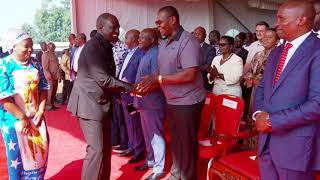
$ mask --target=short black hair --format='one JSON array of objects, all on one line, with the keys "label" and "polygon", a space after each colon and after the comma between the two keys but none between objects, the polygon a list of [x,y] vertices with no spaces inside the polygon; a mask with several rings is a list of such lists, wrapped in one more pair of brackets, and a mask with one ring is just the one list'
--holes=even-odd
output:
[{"label": "short black hair", "polygon": [[257,23],[256,26],[261,25],[266,26],[267,29],[271,28],[270,27],[268,23],[264,21],[261,21]]},{"label": "short black hair", "polygon": [[158,12],[166,12],[170,18],[172,16],[176,17],[177,21],[180,22],[179,18],[179,14],[176,8],[172,6],[165,6],[161,8],[160,8]]},{"label": "short black hair", "polygon": [[228,41],[228,44],[234,45],[234,38],[229,36],[223,36],[219,39],[224,39]]},{"label": "short black hair", "polygon": [[246,39],[246,33],[244,32],[240,32],[237,36],[243,41]]},{"label": "short black hair", "polygon": [[220,35],[221,36],[219,31],[217,30],[212,30],[209,34],[214,33],[212,34],[216,34],[220,39]]},{"label": "short black hair", "polygon": [[92,38],[96,35],[97,31],[96,29],[95,29],[91,31],[90,34],[90,38]]}]

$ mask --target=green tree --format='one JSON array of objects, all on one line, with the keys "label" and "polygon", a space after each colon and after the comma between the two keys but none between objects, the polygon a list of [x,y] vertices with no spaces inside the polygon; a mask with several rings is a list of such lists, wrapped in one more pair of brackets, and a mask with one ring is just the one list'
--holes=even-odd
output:
[{"label": "green tree", "polygon": [[37,44],[41,42],[41,41],[38,31],[35,29],[37,28],[29,24],[25,23],[26,24],[23,24],[21,28],[25,31],[32,37],[33,41],[33,42]]},{"label": "green tree", "polygon": [[36,11],[35,20],[35,24],[37,28],[39,39],[42,41],[67,41],[68,36],[71,31],[71,27],[70,4],[70,0],[60,0],[58,4],[56,1],[50,0],[43,0],[41,6],[41,8]]}]

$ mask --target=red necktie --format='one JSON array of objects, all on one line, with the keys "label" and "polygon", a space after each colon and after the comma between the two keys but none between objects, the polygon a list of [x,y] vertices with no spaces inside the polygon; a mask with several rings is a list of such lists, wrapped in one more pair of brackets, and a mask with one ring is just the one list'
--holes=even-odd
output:
[{"label": "red necktie", "polygon": [[275,85],[279,79],[284,67],[285,62],[288,54],[288,50],[291,48],[292,48],[293,45],[290,43],[286,43],[284,48],[281,54],[281,57],[277,68],[276,75],[274,81],[273,85],[274,84]]}]

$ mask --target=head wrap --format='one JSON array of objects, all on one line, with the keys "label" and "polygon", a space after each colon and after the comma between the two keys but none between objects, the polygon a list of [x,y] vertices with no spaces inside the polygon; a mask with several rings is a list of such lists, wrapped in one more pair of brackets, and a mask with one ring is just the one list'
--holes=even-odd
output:
[{"label": "head wrap", "polygon": [[20,29],[11,28],[6,32],[3,34],[2,38],[2,42],[1,42],[3,50],[3,52],[9,52],[11,55],[14,46],[22,41],[26,39],[31,38],[26,32]]}]

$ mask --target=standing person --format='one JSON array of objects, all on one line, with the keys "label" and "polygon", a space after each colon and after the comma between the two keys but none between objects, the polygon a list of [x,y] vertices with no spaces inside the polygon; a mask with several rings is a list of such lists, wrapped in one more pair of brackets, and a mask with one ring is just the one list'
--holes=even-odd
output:
[{"label": "standing person", "polygon": [[209,39],[210,45],[214,47],[216,51],[216,55],[220,55],[220,51],[219,46],[220,36],[221,36],[218,30],[214,30],[210,32],[209,35]]},{"label": "standing person", "polygon": [[196,174],[198,155],[198,142],[197,138],[201,113],[205,97],[205,91],[201,74],[199,67],[201,64],[201,54],[200,46],[195,37],[184,29],[180,24],[179,18],[179,14],[175,7],[169,6],[165,6],[158,11],[156,20],[156,24],[162,36],[166,36],[168,40],[164,40],[159,46],[158,57],[159,75],[151,75],[145,78],[143,82],[139,83],[138,90],[143,93],[150,91],[159,83],[165,95],[167,104],[166,115],[169,120],[169,124],[171,136],[173,164],[171,168],[171,174],[170,179],[198,179]]},{"label": "standing person", "polygon": [[[125,122],[117,122],[120,128],[120,135],[126,133],[121,131],[127,131],[129,142],[123,142],[123,136],[121,139],[120,145],[118,148],[114,148],[114,151],[119,152],[124,151],[119,156],[128,156],[134,155],[134,157],[129,160],[129,163],[135,163],[144,159],[144,148],[145,150],[142,128],[141,129],[140,115],[139,113],[135,113],[128,111],[130,110],[130,106],[133,107],[133,97],[128,93],[121,93],[121,101],[124,114],[125,118]],[[125,36],[125,43],[128,49],[128,53],[126,56],[120,72],[119,79],[129,83],[135,83],[135,79],[140,61],[144,54],[144,52],[138,47],[139,43],[138,41],[140,31],[133,29],[127,32]],[[122,118],[118,120],[123,120]]]},{"label": "standing person", "polygon": [[[111,124],[112,124],[112,132],[111,136],[112,140],[112,147],[113,145],[116,149],[117,148],[122,145],[128,144],[129,138],[128,140],[128,135],[127,131],[125,118],[124,115],[124,111],[122,107],[121,97],[119,93],[115,93],[113,96],[113,107],[112,111],[113,116]],[[113,56],[116,67],[116,72],[115,77],[119,78],[120,71],[125,59],[127,52],[128,54],[127,48],[124,42],[119,39],[119,31],[110,41],[113,46],[112,51],[113,49]],[[123,153],[125,154],[120,154],[125,156],[132,155],[132,153],[127,153],[129,154]]]},{"label": "standing person", "polygon": [[247,32],[246,35],[246,37],[244,41],[244,46],[243,46],[247,51],[248,49],[248,47],[255,41],[254,38],[255,40],[254,35],[252,32]]},{"label": "standing person", "polygon": [[64,49],[64,54],[62,56],[60,64],[60,68],[61,68],[65,75],[63,82],[62,98],[60,102],[62,104],[63,104],[68,101],[69,98],[71,93],[73,83],[70,79],[70,49]]},{"label": "standing person", "polygon": [[97,32],[98,31],[94,29],[94,31],[93,29],[90,33],[90,39],[94,38]]},{"label": "standing person", "polygon": [[279,179],[302,180],[315,180],[314,171],[320,170],[320,84],[319,86],[320,78],[319,74],[320,70],[320,41],[311,30],[315,15],[315,10],[310,2],[293,0],[284,3],[278,8],[276,27],[278,36],[287,42],[272,51],[267,62],[262,80],[257,88],[254,104],[255,113],[252,118],[256,120],[256,126],[259,132],[258,158],[262,180]]},{"label": "standing person", "polygon": [[107,13],[103,13],[97,18],[96,27],[98,32],[95,37],[87,42],[82,51],[79,60],[79,66],[77,76],[69,100],[67,110],[79,118],[80,125],[87,143],[87,153],[83,163],[82,176],[82,180],[105,180],[110,179],[111,157],[111,122],[110,109],[112,96],[113,92],[131,91],[132,87],[131,85],[115,78],[115,66],[113,58],[112,45],[110,42],[114,35],[119,34],[119,24],[118,20],[114,15]]},{"label": "standing person", "polygon": [[30,36],[24,31],[16,29],[10,29],[3,37],[4,50],[12,54],[0,60],[0,104],[0,126],[6,150],[8,162],[9,178],[13,180],[18,179],[36,179],[43,180],[47,166],[49,141],[46,124],[43,115],[45,108],[47,91],[49,87],[44,75],[41,65],[37,59],[31,58],[33,42]]},{"label": "standing person", "polygon": [[42,62],[42,58],[43,52],[44,54],[47,50],[47,43],[45,42],[41,42],[40,44],[41,50],[36,54],[36,58],[41,64]]},{"label": "standing person", "polygon": [[48,51],[46,52],[42,55],[42,64],[45,76],[47,80],[50,85],[50,88],[48,92],[47,101],[47,109],[50,111],[58,109],[54,104],[55,104],[55,100],[58,86],[58,80],[60,79],[59,68],[59,62],[57,57],[55,53],[55,47],[54,43],[50,42],[49,44],[48,42]]},{"label": "standing person", "polygon": [[243,59],[243,64],[245,64],[247,58],[248,52],[245,48],[243,48],[245,38],[239,34],[236,37],[235,35],[234,42],[234,52],[237,56],[241,57],[242,61]]},{"label": "standing person", "polygon": [[70,63],[70,67],[71,71],[72,71],[70,75],[71,75],[71,80],[75,80],[77,76],[78,67],[78,63],[81,52],[83,48],[86,43],[86,35],[83,33],[79,33],[76,38],[75,43],[75,44],[77,48],[75,50],[74,48],[74,53],[72,54],[72,58]]},{"label": "standing person", "polygon": [[205,42],[206,34],[206,30],[202,27],[198,27],[192,32],[194,32],[193,34],[197,39],[200,44],[201,48],[202,58],[200,69],[201,70],[204,83],[204,86],[207,91],[211,92],[213,87],[208,81],[207,75],[208,71],[207,70],[208,66],[210,66],[213,59],[216,55],[216,51],[214,47],[212,46],[211,46]]},{"label": "standing person", "polygon": [[247,46],[248,55],[246,61],[246,63],[244,69],[244,73],[246,73],[250,67],[250,64],[253,58],[256,53],[264,50],[262,43],[262,39],[264,38],[265,33],[269,28],[269,24],[264,21],[263,21],[256,23],[256,33],[257,41],[253,42],[248,48]]},{"label": "standing person", "polygon": [[[144,165],[135,167],[136,170],[146,170],[150,167],[153,168],[153,173],[149,175],[148,180],[157,180],[161,178],[164,174],[165,154],[165,143],[163,135],[164,133],[164,127],[163,127],[165,115],[165,105],[166,103],[164,95],[161,89],[158,89],[143,97],[139,98],[135,98],[135,106],[139,109],[141,118],[141,123],[147,151],[147,157],[146,161]],[[142,58],[139,66],[138,71],[136,78],[136,83],[142,81],[143,77],[149,75],[158,73],[158,63],[157,59],[158,53],[158,36],[156,30],[151,28],[147,28],[142,31],[139,38],[139,47],[147,52]]]}]

